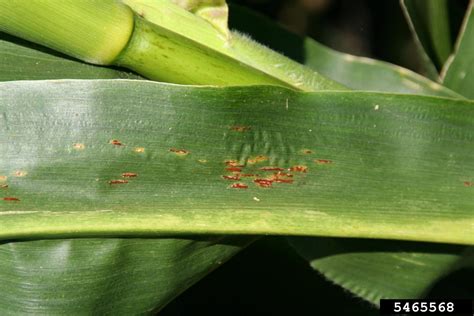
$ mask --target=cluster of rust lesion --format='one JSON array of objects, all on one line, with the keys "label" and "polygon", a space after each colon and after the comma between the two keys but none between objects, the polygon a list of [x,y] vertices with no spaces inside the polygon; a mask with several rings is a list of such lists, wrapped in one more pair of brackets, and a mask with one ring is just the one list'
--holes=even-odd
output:
[{"label": "cluster of rust lesion", "polygon": [[138,176],[138,174],[133,172],[125,172],[121,174],[122,179],[110,180],[108,183],[111,185],[129,184],[129,180],[127,179],[139,177]]},{"label": "cluster of rust lesion", "polygon": [[[238,182],[230,185],[230,188],[241,189],[245,189],[249,188],[248,183],[240,182],[249,179],[255,186],[263,188],[271,188],[275,183],[292,184],[295,182],[294,173],[306,173],[309,169],[305,166],[294,166],[286,168],[275,166],[264,166],[257,169],[253,166],[257,161],[261,162],[270,160],[267,157],[263,155],[248,159],[246,165],[242,164],[235,160],[228,160],[224,161],[225,167],[225,171],[231,173],[222,175],[223,180],[234,181]],[[245,173],[244,169],[252,169]]]},{"label": "cluster of rust lesion", "polygon": [[[0,189],[3,190],[8,191],[9,187],[9,184],[7,183],[8,179],[8,176],[2,175],[0,175]],[[17,197],[11,196],[5,196],[1,199],[4,201],[11,202],[18,202],[21,200]],[[18,170],[14,172],[11,174],[15,177],[24,177],[29,173],[23,170]]]},{"label": "cluster of rust lesion", "polygon": [[[248,157],[244,163],[234,160],[224,160],[225,165],[224,169],[227,173],[221,176],[223,180],[237,182],[230,185],[229,188],[242,189],[248,189],[250,185],[262,188],[271,188],[278,184],[294,184],[298,182],[304,174],[308,173],[309,169],[308,165],[304,164],[288,166],[279,166],[269,165],[258,167],[256,165],[270,162],[270,157],[263,155]],[[311,161],[317,165],[326,165],[333,164],[333,161],[328,159],[314,159],[313,150],[309,149],[302,149],[298,152],[303,155],[309,155],[310,157],[304,159],[306,162]],[[246,131],[240,128],[237,131]],[[234,127],[230,129],[236,130]]]}]

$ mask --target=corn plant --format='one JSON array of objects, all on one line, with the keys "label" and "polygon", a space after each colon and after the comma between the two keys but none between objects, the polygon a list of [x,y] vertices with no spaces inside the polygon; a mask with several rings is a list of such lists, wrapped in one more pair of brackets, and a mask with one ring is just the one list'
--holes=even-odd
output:
[{"label": "corn plant", "polygon": [[[337,52],[309,38],[297,38],[265,18],[221,0],[0,0],[0,226],[0,315],[155,314],[176,297],[254,241],[266,235],[283,236],[290,246],[324,277],[377,307],[381,298],[422,298],[436,282],[453,271],[472,268],[474,236],[474,101],[474,4],[470,1],[454,47],[451,43],[446,1],[402,0],[401,4],[423,57],[427,77],[383,61]],[[275,34],[288,45],[280,45],[277,52],[245,33]],[[293,39],[300,42],[304,51],[304,59],[296,61],[283,55]],[[228,27],[229,13],[235,29]]]}]

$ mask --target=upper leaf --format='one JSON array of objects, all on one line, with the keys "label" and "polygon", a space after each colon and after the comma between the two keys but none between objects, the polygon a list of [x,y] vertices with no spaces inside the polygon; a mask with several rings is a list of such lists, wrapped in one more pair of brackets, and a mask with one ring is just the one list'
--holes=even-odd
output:
[{"label": "upper leaf", "polygon": [[321,44],[310,38],[302,38],[289,32],[265,17],[254,13],[244,8],[233,5],[231,9],[231,26],[236,29],[250,34],[257,40],[330,78],[343,84],[351,89],[388,92],[434,95],[462,98],[459,94],[439,84],[408,69],[385,62],[365,57],[361,57],[336,51]]}]

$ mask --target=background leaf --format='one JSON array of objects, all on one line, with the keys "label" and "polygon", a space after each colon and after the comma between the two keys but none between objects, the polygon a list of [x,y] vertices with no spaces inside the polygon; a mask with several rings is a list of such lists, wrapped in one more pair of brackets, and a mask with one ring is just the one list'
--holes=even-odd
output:
[{"label": "background leaf", "polygon": [[64,315],[72,312],[76,315],[106,314],[125,315],[149,314],[160,309],[168,302],[211,270],[219,266],[243,247],[252,238],[212,237],[192,239],[92,239],[42,240],[22,242],[5,242],[0,245],[0,313],[4,315]]},{"label": "background leaf", "polygon": [[[233,5],[230,10],[231,16],[231,26],[240,31],[252,34],[252,37],[278,51],[282,52],[289,57],[314,69],[324,75],[353,89],[403,93],[410,93],[456,97],[461,97],[454,92],[407,69],[384,62],[337,52],[309,38],[304,39],[285,30],[266,18],[239,6]],[[37,45],[12,37],[4,33],[0,33],[0,81],[19,80],[34,80],[68,78],[73,79],[102,79],[123,78],[140,79],[138,75],[109,68],[86,64]]]},{"label": "background leaf", "polygon": [[247,9],[233,5],[230,11],[230,26],[242,32],[247,33],[260,42],[317,71],[327,77],[339,82],[352,89],[401,93],[408,93],[457,97],[461,96],[437,83],[415,73],[408,69],[385,62],[364,57],[360,57],[335,51],[321,44],[310,38],[302,38],[285,30],[267,18],[252,12]]},{"label": "background leaf", "polygon": [[443,288],[441,293],[430,294],[436,283],[449,274],[462,268],[468,268],[464,272],[464,280],[474,279],[474,271],[472,261],[474,257],[474,248],[450,245],[378,240],[323,238],[291,238],[290,242],[300,254],[310,262],[311,266],[332,281],[348,289],[357,295],[377,305],[382,298],[405,298],[438,297],[469,298],[474,294],[474,289],[468,281],[457,285],[457,290]]},{"label": "background leaf", "polygon": [[452,45],[450,35],[450,27],[448,11],[448,0],[433,0],[429,1],[419,0],[401,0],[401,4],[425,66],[426,71],[428,76],[433,79],[437,79],[438,75],[438,69],[440,69],[450,55],[452,49]]},{"label": "background leaf", "polygon": [[447,62],[443,71],[443,84],[448,87],[471,99],[474,98],[474,53],[474,2],[471,1],[466,14],[465,19],[460,31],[455,50],[449,61]]}]

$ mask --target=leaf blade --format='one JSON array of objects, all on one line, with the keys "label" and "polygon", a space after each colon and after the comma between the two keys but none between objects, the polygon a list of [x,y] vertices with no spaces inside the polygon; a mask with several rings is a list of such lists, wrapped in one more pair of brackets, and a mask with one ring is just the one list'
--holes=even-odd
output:
[{"label": "leaf blade", "polygon": [[[3,83],[2,109],[4,113],[3,146],[2,172],[9,175],[8,196],[17,196],[22,201],[1,201],[2,238],[34,236],[109,235],[191,233],[243,233],[315,235],[408,239],[472,244],[472,190],[463,183],[473,178],[472,151],[472,102],[429,97],[352,92],[298,93],[272,87],[221,89],[186,87],[138,81],[54,81]],[[240,181],[252,186],[248,191],[228,188],[234,183],[222,177],[228,173],[225,161],[231,158],[248,165],[249,172],[262,174],[262,164],[251,165],[248,160],[257,155],[269,156],[265,164],[283,168],[306,164],[310,172],[293,171],[295,179],[293,184],[275,184],[275,189],[260,188],[251,179]],[[137,172],[139,177],[126,183],[114,183],[125,172]],[[236,126],[250,126],[248,133],[235,130]],[[190,155],[182,155],[171,149],[185,149]],[[73,147],[77,142],[84,144],[84,149]],[[27,123],[34,127],[27,130],[21,127]],[[440,225],[447,233],[439,236]],[[110,140],[119,140],[123,146],[116,145]],[[129,211],[138,202],[141,208]],[[288,213],[297,204],[299,211]],[[22,115],[18,116],[18,106],[22,106]],[[135,152],[138,147],[145,148],[144,152]]]},{"label": "leaf blade", "polygon": [[25,314],[59,315],[72,312],[83,315],[98,313],[104,314],[113,313],[118,315],[147,314],[158,310],[205,274],[219,266],[246,245],[252,238],[210,237],[209,238],[155,239],[119,239],[113,238],[99,239],[44,240],[16,242],[7,242],[0,244],[0,278],[4,282],[0,285],[1,299],[0,310],[4,315]]}]

